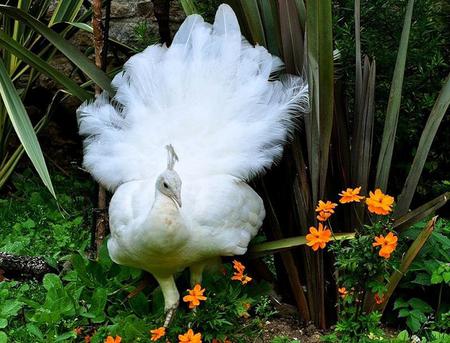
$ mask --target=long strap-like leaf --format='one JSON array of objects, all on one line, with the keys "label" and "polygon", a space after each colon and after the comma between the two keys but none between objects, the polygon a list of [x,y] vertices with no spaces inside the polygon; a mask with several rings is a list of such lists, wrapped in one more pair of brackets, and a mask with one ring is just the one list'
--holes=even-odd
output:
[{"label": "long strap-like leaf", "polygon": [[30,51],[24,48],[5,33],[0,31],[0,46],[2,46],[11,53],[40,72],[45,74],[65,87],[66,90],[83,101],[88,99],[92,96],[87,91],[80,87],[77,83],[54,68],[48,63]]},{"label": "long strap-like leaf", "polygon": [[68,58],[73,63],[78,67],[99,86],[111,94],[115,94],[111,85],[111,81],[105,73],[97,67],[73,45],[66,40],[62,38],[55,32],[25,12],[13,7],[5,5],[0,5],[0,12],[9,16],[15,19],[26,23],[43,36]]},{"label": "long strap-like leaf", "polygon": [[376,183],[375,181],[376,187],[380,188],[384,191],[387,191],[388,181],[394,146],[399,115],[404,74],[411,23],[413,10],[414,0],[409,0],[407,6],[401,38],[393,77],[390,92],[385,122],[378,162],[377,166]]},{"label": "long strap-like leaf", "polygon": [[398,199],[397,206],[395,212],[396,215],[404,215],[408,210],[414,195],[422,172],[431,146],[441,122],[450,104],[450,74],[449,74],[443,86],[435,103],[422,133],[416,153],[408,175],[405,182],[403,189]]},{"label": "long strap-like leaf", "polygon": [[43,154],[37,139],[34,129],[19,95],[13,84],[1,59],[0,60],[0,95],[7,111],[11,122],[20,141],[42,180],[52,195],[56,198],[55,193],[46,164],[44,159]]}]

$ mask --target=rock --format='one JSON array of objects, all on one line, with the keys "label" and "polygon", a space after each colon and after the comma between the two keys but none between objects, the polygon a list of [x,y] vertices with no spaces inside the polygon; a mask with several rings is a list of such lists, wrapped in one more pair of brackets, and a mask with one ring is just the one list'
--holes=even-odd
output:
[{"label": "rock", "polygon": [[134,16],[134,6],[133,6],[128,3],[119,3],[115,1],[111,1],[111,18],[126,18]]},{"label": "rock", "polygon": [[136,15],[142,17],[146,17],[146,18],[152,15],[153,15],[153,3],[150,1],[145,1],[137,3],[136,8]]}]

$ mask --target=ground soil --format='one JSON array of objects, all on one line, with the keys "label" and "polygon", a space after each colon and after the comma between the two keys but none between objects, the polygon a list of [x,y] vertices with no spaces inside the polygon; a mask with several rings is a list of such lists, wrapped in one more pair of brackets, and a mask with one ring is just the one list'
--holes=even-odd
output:
[{"label": "ground soil", "polygon": [[313,343],[320,342],[323,332],[319,331],[313,324],[303,324],[293,316],[285,315],[286,316],[275,317],[268,321],[264,325],[264,331],[262,339],[262,342],[269,343],[276,337],[282,336],[290,338],[292,340],[297,340],[303,343]]}]

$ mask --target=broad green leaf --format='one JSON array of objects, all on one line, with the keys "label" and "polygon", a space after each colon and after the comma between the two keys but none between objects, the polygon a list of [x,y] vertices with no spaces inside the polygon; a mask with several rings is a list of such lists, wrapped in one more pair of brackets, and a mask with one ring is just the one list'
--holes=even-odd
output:
[{"label": "broad green leaf", "polygon": [[2,61],[0,59],[0,95],[7,111],[11,122],[20,141],[42,180],[52,195],[56,198],[56,196],[50,177],[44,158],[33,127],[23,104],[14,86],[11,81]]},{"label": "broad green leaf", "polygon": [[409,309],[403,308],[401,309],[400,310],[398,316],[398,317],[402,318],[403,317],[408,317],[409,315]]},{"label": "broad green leaf", "polygon": [[396,310],[396,309],[405,308],[409,306],[407,302],[407,301],[402,298],[399,298],[395,301],[393,309]]},{"label": "broad green leaf", "polygon": [[19,312],[22,307],[23,303],[17,300],[7,300],[2,302],[0,310],[0,317],[4,318],[8,318],[9,317],[14,316]]},{"label": "broad green leaf", "polygon": [[5,332],[1,331],[0,332],[0,343],[7,343],[8,339],[8,338]]},{"label": "broad green leaf", "polygon": [[385,123],[377,167],[376,180],[376,187],[381,189],[386,192],[387,190],[389,176],[392,159],[393,149],[395,144],[395,140],[400,108],[402,89],[407,53],[409,37],[413,11],[414,0],[409,0],[407,5],[403,28],[392,81],[386,114]]},{"label": "broad green leaf", "polygon": [[419,320],[416,317],[412,316],[408,316],[406,322],[407,326],[409,327],[412,332],[416,332],[421,328],[421,324]]},{"label": "broad green leaf", "polygon": [[23,21],[37,31],[47,39],[73,63],[89,77],[99,86],[111,94],[114,94],[114,90],[111,86],[111,81],[105,73],[97,67],[73,45],[61,37],[55,32],[28,14],[11,6],[4,5],[0,5],[0,12],[9,16],[17,20]]},{"label": "broad green leaf", "polygon": [[428,313],[433,311],[432,307],[429,304],[422,300],[418,298],[410,298],[412,299],[408,300],[409,305],[414,309],[416,309],[424,313]]},{"label": "broad green leaf", "polygon": [[54,80],[58,82],[69,92],[83,101],[92,97],[87,91],[80,87],[77,83],[54,68],[52,66],[30,51],[24,48],[6,34],[0,31],[0,45],[23,61],[27,63],[40,72],[47,75]]},{"label": "broad green leaf", "polygon": [[8,321],[4,318],[0,318],[0,329],[1,329],[5,328],[8,324]]},{"label": "broad green leaf", "polygon": [[424,166],[433,141],[444,116],[450,104],[450,73],[446,79],[437,99],[433,107],[424,129],[422,133],[416,153],[402,191],[398,199],[397,206],[395,212],[396,215],[400,215],[405,214],[408,210],[414,195]]}]

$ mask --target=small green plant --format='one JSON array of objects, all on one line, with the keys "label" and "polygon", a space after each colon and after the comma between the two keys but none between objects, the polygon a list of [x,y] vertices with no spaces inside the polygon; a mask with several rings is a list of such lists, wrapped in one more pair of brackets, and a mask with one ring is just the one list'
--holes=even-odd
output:
[{"label": "small green plant", "polygon": [[275,336],[271,341],[271,343],[298,343],[299,341],[295,339],[295,340],[285,336]]},{"label": "small green plant", "polygon": [[152,31],[149,23],[148,20],[142,20],[137,23],[134,28],[134,33],[136,41],[137,48],[140,50],[143,50],[150,45],[151,45],[155,44],[159,42],[159,38],[158,35],[153,32]]},{"label": "small green plant", "polygon": [[433,311],[431,306],[422,300],[417,298],[413,298],[406,300],[400,298],[395,301],[394,305],[394,309],[399,311],[398,318],[406,318],[406,323],[409,329],[414,333],[418,332],[421,328],[427,321],[430,314]]}]

